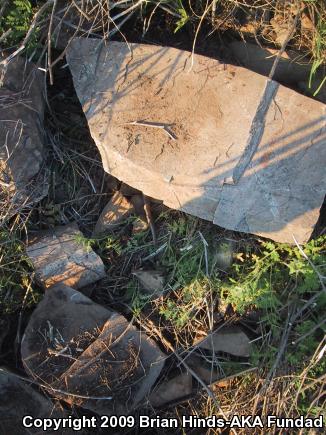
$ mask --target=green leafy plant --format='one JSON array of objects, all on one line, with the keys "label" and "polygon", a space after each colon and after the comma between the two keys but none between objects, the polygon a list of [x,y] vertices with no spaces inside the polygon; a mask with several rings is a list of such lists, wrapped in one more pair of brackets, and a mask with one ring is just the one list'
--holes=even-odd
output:
[{"label": "green leafy plant", "polygon": [[25,253],[24,245],[17,235],[12,233],[5,229],[0,230],[0,313],[5,314],[10,314],[20,309],[24,301],[25,307],[29,307],[37,303],[40,297],[40,293],[35,287],[33,281],[32,266],[28,258]]},{"label": "green leafy plant", "polygon": [[95,248],[104,256],[106,252],[111,251],[115,252],[117,255],[121,255],[123,249],[121,244],[116,236],[110,235],[99,238],[88,238],[81,234],[78,234],[73,237],[77,243],[83,246],[86,250],[88,252]]},{"label": "green leafy plant", "polygon": [[[227,282],[222,284],[221,295],[227,303],[231,303],[236,311],[243,313],[250,308],[254,308],[272,312],[276,312],[277,308],[284,304],[284,297],[289,296],[291,290],[292,296],[301,297],[304,293],[316,291],[320,285],[319,279],[315,271],[302,255],[297,247],[284,244],[277,244],[270,242],[266,242],[261,244],[261,250],[257,253],[252,253],[246,256],[249,261],[241,263],[238,262],[233,265],[233,275],[229,278]],[[313,240],[304,247],[305,252],[311,260],[317,267],[325,263],[324,243],[326,237],[322,237],[317,240]],[[283,290],[289,286],[289,290],[285,295]]]},{"label": "green leafy plant", "polygon": [[[326,50],[326,21],[324,17],[320,16],[318,20],[318,24],[317,24],[314,37],[313,50],[313,62],[310,73],[309,78],[309,88],[313,87],[312,86],[312,81],[318,70],[321,66],[325,64]],[[316,96],[320,91],[326,81],[326,75],[321,81],[316,90],[315,90],[313,95]]]},{"label": "green leafy plant", "polygon": [[177,330],[180,330],[186,326],[188,322],[190,322],[201,309],[206,296],[212,289],[210,279],[202,277],[202,278],[196,279],[178,291],[178,299],[168,298],[160,308],[160,313],[165,319],[170,321]]},{"label": "green leafy plant", "polygon": [[9,31],[6,41],[8,45],[15,45],[24,37],[28,30],[33,16],[33,8],[31,2],[28,0],[14,0],[9,2],[3,17],[0,22],[0,34]]},{"label": "green leafy plant", "polygon": [[189,20],[190,18],[186,10],[183,5],[182,0],[178,0],[176,9],[180,17],[176,24],[176,29],[175,27],[174,33],[178,32]]}]

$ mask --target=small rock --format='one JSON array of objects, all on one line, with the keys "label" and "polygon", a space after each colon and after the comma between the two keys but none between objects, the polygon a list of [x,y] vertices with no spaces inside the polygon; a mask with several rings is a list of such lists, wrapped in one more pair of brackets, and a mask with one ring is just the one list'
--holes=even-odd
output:
[{"label": "small rock", "polygon": [[144,204],[144,199],[142,194],[138,194],[130,197],[130,201],[134,208],[135,212],[138,216],[145,217]]},{"label": "small rock", "polygon": [[98,235],[110,230],[114,228],[121,223],[133,213],[134,209],[133,205],[119,192],[116,192],[108,203],[103,210],[97,222],[94,230],[93,235]]},{"label": "small rock", "polygon": [[206,385],[210,385],[214,383],[222,377],[221,372],[219,368],[211,365],[201,357],[194,353],[192,353],[187,357],[186,361],[189,366],[198,376]]},{"label": "small rock", "polygon": [[[40,428],[31,428],[27,429],[23,427],[22,423],[23,417],[30,415],[35,419],[56,418],[60,418],[67,417],[65,413],[54,403],[31,387],[29,382],[19,379],[15,374],[8,371],[4,368],[0,368],[0,413],[1,417],[0,426],[0,434],[26,435],[27,434],[40,435],[44,433]],[[71,430],[67,429],[62,433],[69,435],[74,432]],[[53,430],[48,430],[47,433],[51,435],[58,433]]]},{"label": "small rock", "polygon": [[187,372],[180,374],[173,378],[169,380],[164,381],[156,386],[153,390],[149,398],[149,403],[154,407],[159,407],[171,402],[178,400],[184,397],[186,397],[192,393],[192,376]]},{"label": "small rock", "polygon": [[235,326],[226,327],[226,326],[219,329],[211,334],[206,338],[199,343],[197,343],[197,346],[202,349],[208,350],[214,352],[223,352],[228,353],[235,356],[244,357],[249,357],[250,353],[250,341],[248,337],[239,327]]},{"label": "small rock", "polygon": [[133,225],[133,234],[138,234],[146,231],[149,229],[149,225],[147,221],[140,218],[138,218],[134,220]]},{"label": "small rock", "polygon": [[26,328],[22,341],[21,348],[22,361],[27,373],[32,377],[52,388],[50,393],[72,405],[81,406],[101,415],[128,414],[145,398],[159,375],[164,364],[165,357],[154,342],[148,336],[131,325],[124,317],[93,302],[81,293],[61,284],[52,287],[45,295],[33,313]]},{"label": "small rock", "polygon": [[52,230],[40,232],[30,241],[26,250],[35,268],[37,277],[44,285],[47,288],[57,283],[63,283],[77,289],[93,283],[105,277],[106,275],[104,265],[99,256],[93,251],[86,248],[78,238],[82,240],[83,236],[76,224],[68,224],[70,225],[56,227]]},{"label": "small rock", "polygon": [[164,286],[164,279],[163,275],[160,271],[154,270],[141,270],[133,272],[133,273],[139,281],[141,285],[146,291],[150,295],[153,297],[159,297],[163,294]]}]

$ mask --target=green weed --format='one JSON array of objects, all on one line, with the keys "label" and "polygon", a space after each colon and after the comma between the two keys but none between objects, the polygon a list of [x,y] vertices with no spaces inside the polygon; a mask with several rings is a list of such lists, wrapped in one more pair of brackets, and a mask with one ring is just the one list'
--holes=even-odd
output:
[{"label": "green weed", "polygon": [[182,0],[177,0],[176,9],[175,7],[176,11],[180,14],[180,18],[176,23],[176,27],[174,31],[174,33],[175,33],[181,29],[190,19],[190,18],[182,2]]},{"label": "green weed", "polygon": [[28,258],[25,253],[25,246],[19,238],[18,234],[14,234],[3,228],[0,232],[0,312],[3,314],[10,314],[20,310],[24,300],[25,307],[31,307],[39,301],[40,297],[40,292],[35,287],[33,280],[32,266]]},{"label": "green weed", "polygon": [[205,277],[200,279],[196,279],[191,282],[178,291],[176,299],[168,298],[160,308],[159,312],[166,320],[170,321],[177,331],[181,331],[187,324],[192,322],[198,313],[202,309],[206,297],[212,290],[211,281]]},{"label": "green weed", "polygon": [[118,256],[122,254],[123,248],[119,240],[116,236],[112,235],[108,235],[98,238],[88,238],[82,234],[78,234],[74,236],[75,241],[82,246],[83,246],[86,251],[89,252],[94,249],[98,251],[101,256],[105,257],[108,252],[112,252],[118,255]]},{"label": "green weed", "polygon": [[[255,253],[246,254],[246,261],[233,264],[233,274],[221,287],[221,296],[227,303],[231,303],[236,311],[243,314],[248,309],[253,308],[276,313],[279,307],[284,305],[286,299],[290,297],[301,298],[305,293],[317,291],[320,285],[318,276],[310,265],[302,255],[297,247],[269,242],[263,242],[259,254]],[[313,241],[304,246],[304,251],[317,267],[325,267],[325,236]]]},{"label": "green weed", "polygon": [[[31,2],[28,0],[14,0],[9,2],[3,16],[0,21],[0,34],[4,34],[7,30],[9,32],[5,42],[9,46],[14,45],[20,42],[23,38],[29,29],[33,15],[33,8]],[[29,43],[29,48],[34,48],[37,41],[37,29],[36,29]]]},{"label": "green weed", "polygon": [[[326,60],[326,18],[323,16],[319,16],[318,20],[318,24],[317,24],[313,42],[313,61],[310,73],[309,80],[309,88],[313,87],[312,86],[312,81],[318,69],[324,65]],[[326,75],[321,81],[317,88],[313,94],[315,96],[319,93],[326,81]]]}]

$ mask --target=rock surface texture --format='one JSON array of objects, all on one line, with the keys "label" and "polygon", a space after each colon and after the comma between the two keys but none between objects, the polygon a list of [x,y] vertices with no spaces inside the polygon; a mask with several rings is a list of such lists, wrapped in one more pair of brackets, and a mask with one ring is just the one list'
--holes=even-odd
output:
[{"label": "rock surface texture", "polygon": [[62,283],[77,289],[93,283],[105,277],[106,275],[104,265],[101,259],[92,249],[88,249],[82,244],[83,236],[76,224],[68,224],[70,225],[56,227],[52,230],[40,232],[35,237],[31,239],[26,250],[28,255],[33,263],[38,278],[43,284],[47,288],[55,284]]},{"label": "rock surface texture", "polygon": [[119,191],[114,194],[110,200],[104,208],[97,222],[94,230],[93,235],[97,235],[106,232],[120,224],[127,219],[134,210],[133,206]]},{"label": "rock surface texture", "polygon": [[165,361],[165,356],[147,335],[139,331],[121,315],[105,308],[93,302],[81,293],[61,284],[49,288],[31,317],[22,340],[21,353],[24,366],[30,376],[49,386],[51,393],[72,405],[78,405],[100,414],[126,414],[132,411],[147,395],[160,373]]},{"label": "rock surface texture", "polygon": [[163,200],[165,205],[211,221],[228,229],[257,234],[284,242],[293,242],[292,233],[300,243],[309,239],[319,214],[326,190],[325,166],[326,160],[326,121],[324,105],[297,93],[244,68],[224,64],[219,61],[172,48],[114,42],[107,44],[92,39],[80,38],[71,42],[67,55],[77,93],[88,121],[91,133],[101,153],[104,167],[106,171],[149,196]]},{"label": "rock surface texture", "polygon": [[[0,413],[1,417],[0,424],[0,433],[4,434],[25,435],[29,434],[38,435],[45,434],[41,428],[31,428],[27,429],[22,427],[22,420],[24,416],[32,415],[34,419],[59,418],[68,417],[60,408],[49,399],[41,394],[35,389],[33,389],[30,382],[19,379],[15,374],[11,373],[4,368],[0,367]],[[63,435],[70,435],[74,433],[71,429],[66,429]],[[58,432],[50,430],[46,433],[53,435]]]},{"label": "rock surface texture", "polygon": [[9,63],[7,67],[0,66],[0,190],[1,194],[7,193],[12,199],[12,208],[16,204],[17,206],[31,202],[35,202],[45,196],[47,192],[47,186],[44,186],[44,177],[33,184],[32,179],[38,174],[42,166],[44,156],[43,133],[43,123],[44,103],[43,92],[44,82],[41,74],[34,65],[18,57]]}]

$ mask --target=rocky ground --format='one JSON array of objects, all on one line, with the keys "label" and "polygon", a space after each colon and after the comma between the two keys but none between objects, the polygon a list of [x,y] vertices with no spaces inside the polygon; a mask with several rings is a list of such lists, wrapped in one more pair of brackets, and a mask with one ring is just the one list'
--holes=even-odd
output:
[{"label": "rocky ground", "polygon": [[[0,100],[2,153],[10,141],[22,147],[10,167],[1,178],[0,270],[0,395],[1,430],[5,433],[15,422],[15,434],[26,433],[16,421],[28,413],[42,417],[48,415],[82,417],[130,413],[138,423],[140,415],[181,420],[183,415],[220,416],[246,415],[319,416],[324,409],[325,358],[325,224],[322,212],[311,241],[302,245],[279,243],[250,234],[226,230],[209,222],[169,208],[106,173],[97,148],[92,138],[65,59],[65,47],[78,18],[83,17],[81,34],[101,37],[108,31],[102,17],[86,19],[92,9],[90,1],[81,15],[72,8],[65,17],[67,37],[53,38],[49,56],[58,60],[44,75],[49,59],[44,57],[50,45],[32,46],[28,55],[42,67],[36,74],[36,89],[27,88],[21,77],[29,77],[23,60],[3,83]],[[271,9],[225,1],[196,5],[195,11],[180,2],[161,4],[168,10],[136,9],[126,22],[113,36],[114,40],[165,45],[196,52],[267,75],[272,65],[271,57],[278,53],[294,23],[296,29],[276,72],[276,80],[297,92],[325,102],[325,86],[313,97],[325,78],[321,67],[308,88],[311,66],[321,58],[313,57],[312,35],[324,22],[314,1],[300,11],[274,2]],[[135,423],[126,428],[85,430],[85,433],[155,433],[153,429],[139,429]],[[2,54],[7,57],[20,47],[23,35],[8,42]],[[21,120],[7,137],[8,119]],[[39,29],[39,38],[44,44],[49,24]],[[65,1],[48,3],[64,9]],[[203,433],[202,429],[188,429],[185,433]],[[167,431],[181,434],[180,426]],[[22,50],[11,64],[24,57]],[[1,20],[2,32],[9,31]],[[24,141],[24,135],[32,138],[31,143]],[[241,36],[251,44],[243,46]],[[220,433],[218,428],[207,433]],[[29,132],[22,130],[28,124]]]}]

